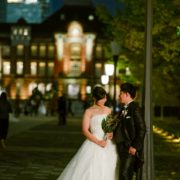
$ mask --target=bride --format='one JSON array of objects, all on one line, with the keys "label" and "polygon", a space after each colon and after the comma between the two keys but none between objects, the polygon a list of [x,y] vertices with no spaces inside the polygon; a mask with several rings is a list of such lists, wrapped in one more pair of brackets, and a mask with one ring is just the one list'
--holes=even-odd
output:
[{"label": "bride", "polygon": [[111,109],[105,106],[106,98],[106,92],[101,86],[96,86],[93,90],[92,96],[93,94],[94,105],[85,110],[82,123],[82,131],[86,138],[87,138],[78,151],[72,159],[65,168],[57,180],[118,180],[118,160],[118,155],[116,151],[116,146],[109,138],[105,138],[105,134],[101,126],[102,121],[107,115],[111,113]]}]

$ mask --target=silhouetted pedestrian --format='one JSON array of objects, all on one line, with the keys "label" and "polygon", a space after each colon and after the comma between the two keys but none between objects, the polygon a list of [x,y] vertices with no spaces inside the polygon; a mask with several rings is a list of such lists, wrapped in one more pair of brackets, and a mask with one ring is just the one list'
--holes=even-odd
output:
[{"label": "silhouetted pedestrian", "polygon": [[73,117],[74,115],[74,114],[72,110],[72,100],[70,98],[68,101],[68,113],[70,113]]},{"label": "silhouetted pedestrian", "polygon": [[12,113],[12,107],[10,103],[7,99],[7,95],[6,92],[2,92],[0,96],[0,144],[3,149],[7,148],[6,147],[5,141],[8,133],[9,123],[9,113]]},{"label": "silhouetted pedestrian", "polygon": [[64,95],[63,95],[59,97],[58,102],[58,125],[65,125],[66,123],[67,110],[66,107],[66,99]]},{"label": "silhouetted pedestrian", "polygon": [[21,113],[20,102],[20,97],[21,96],[17,95],[15,100],[14,111],[15,117],[19,117],[20,113]]}]

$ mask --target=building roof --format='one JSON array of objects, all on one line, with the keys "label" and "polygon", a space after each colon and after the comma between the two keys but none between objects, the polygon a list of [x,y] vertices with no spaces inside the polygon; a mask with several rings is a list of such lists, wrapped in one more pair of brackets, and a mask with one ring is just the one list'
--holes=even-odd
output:
[{"label": "building roof", "polygon": [[[96,15],[95,11],[95,7],[92,2],[93,1],[87,0],[78,0],[78,2],[75,1],[77,0],[64,0],[64,3],[60,9],[55,12],[55,13],[48,17],[41,23],[39,24],[29,23],[24,19],[22,18],[16,23],[0,24],[4,26],[4,27],[0,29],[0,34],[4,32],[4,33],[9,34],[6,36],[10,36],[11,31],[10,30],[12,25],[22,25],[22,21],[24,24],[32,26],[31,27],[31,32],[32,38],[36,36],[37,37],[49,37],[53,38],[52,35],[55,32],[62,32],[66,33],[68,28],[69,23],[73,21],[77,21],[82,25],[84,33],[85,32],[92,32],[96,33],[97,37],[99,35],[103,36],[103,30],[104,24],[100,21]],[[92,19],[93,18],[95,18],[90,20],[90,15]],[[1,34],[0,37],[1,39]]]},{"label": "building roof", "polygon": [[[104,26],[103,24],[98,18],[95,13],[95,7],[91,3],[87,5],[87,4],[84,6],[76,4],[75,6],[68,3],[64,3],[63,7],[56,12],[45,20],[42,24],[36,24],[32,25],[32,32],[35,31],[35,32],[39,31],[41,34],[42,32],[41,31],[46,32],[46,34],[54,32],[62,32],[66,33],[68,28],[69,23],[73,21],[77,21],[82,25],[84,33],[85,32],[93,32],[97,34],[98,35],[103,35],[102,30]],[[95,19],[91,19],[90,21],[90,16]]]}]

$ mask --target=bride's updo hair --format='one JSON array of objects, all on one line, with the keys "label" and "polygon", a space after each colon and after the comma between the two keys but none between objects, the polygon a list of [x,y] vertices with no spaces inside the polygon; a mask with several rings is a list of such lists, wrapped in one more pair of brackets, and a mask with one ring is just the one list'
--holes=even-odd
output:
[{"label": "bride's updo hair", "polygon": [[105,90],[100,86],[95,86],[93,90],[92,95],[96,100],[97,101],[104,98],[104,96],[105,98],[107,94]]}]

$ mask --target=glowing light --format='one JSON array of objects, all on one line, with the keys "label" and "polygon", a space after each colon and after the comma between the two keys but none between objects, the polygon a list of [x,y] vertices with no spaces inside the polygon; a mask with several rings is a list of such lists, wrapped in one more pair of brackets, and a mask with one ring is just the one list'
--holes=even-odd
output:
[{"label": "glowing light", "polygon": [[68,35],[72,36],[76,36],[74,37],[82,35],[82,33],[83,31],[81,26],[78,22],[74,21],[70,23],[72,24],[69,25],[68,31]]},{"label": "glowing light", "polygon": [[73,28],[71,32],[73,36],[78,36],[80,33],[79,29],[75,28],[74,29]]},{"label": "glowing light", "polygon": [[173,134],[168,133],[170,132],[164,131],[165,130],[158,128],[160,127],[153,126],[153,131],[166,139],[166,141],[176,143],[178,143],[176,144],[180,143],[180,137],[177,137]]},{"label": "glowing light", "polygon": [[107,83],[108,85],[109,80],[109,76],[107,75],[103,75],[102,74],[101,79],[102,84],[106,85]]},{"label": "glowing light", "polygon": [[88,18],[91,22],[92,21],[94,20],[94,16],[93,15],[89,15]]},{"label": "glowing light", "polygon": [[114,65],[112,64],[105,64],[105,74],[109,76],[112,76],[114,72]]},{"label": "glowing light", "polygon": [[177,26],[177,36],[180,36],[180,26]]},{"label": "glowing light", "polygon": [[60,62],[62,60],[64,53],[64,46],[63,48],[64,44],[64,41],[63,43],[64,37],[63,39],[63,34],[55,34],[56,43],[57,51],[57,58]]},{"label": "glowing light", "polygon": [[94,43],[95,35],[93,34],[90,34],[86,35],[86,57],[87,61],[90,61],[92,58],[93,47]]},{"label": "glowing light", "polygon": [[91,86],[87,86],[86,89],[86,91],[89,95],[91,92]]}]

